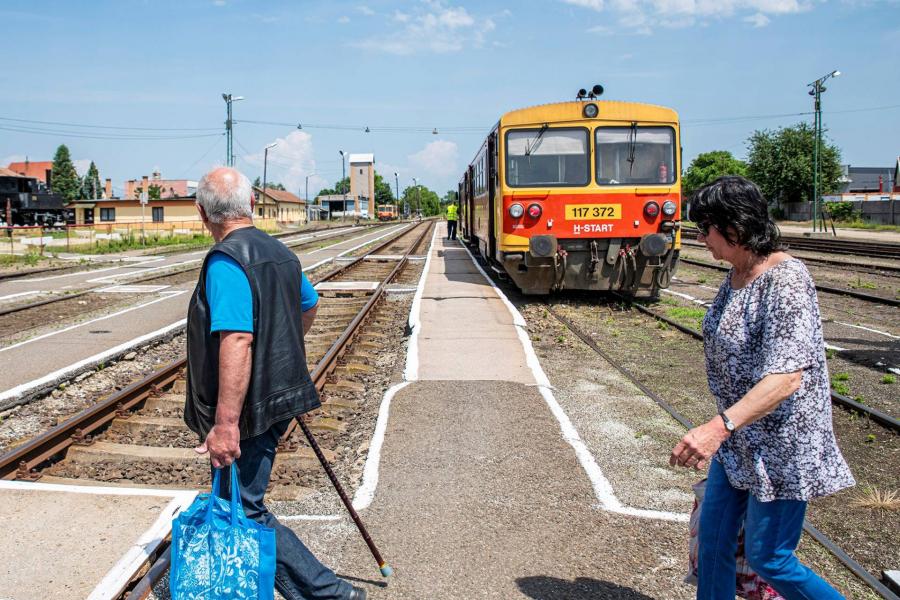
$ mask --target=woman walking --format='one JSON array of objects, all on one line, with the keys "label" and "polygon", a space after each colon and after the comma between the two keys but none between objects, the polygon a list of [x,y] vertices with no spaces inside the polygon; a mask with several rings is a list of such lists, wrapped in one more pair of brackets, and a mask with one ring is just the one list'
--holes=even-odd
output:
[{"label": "woman walking", "polygon": [[831,600],[843,597],[795,557],[794,551],[798,543],[808,501],[856,484],[839,450],[833,433],[829,383],[819,309],[814,285],[803,263],[782,251],[776,225],[768,215],[767,204],[756,185],[743,178],[728,175],[698,190],[691,199],[690,216],[712,256],[733,265],[703,321],[704,347],[709,386],[717,402],[718,416],[688,432],[671,453],[670,464],[701,469],[711,463],[700,519],[697,599],[707,600],[735,599],[737,537],[742,524],[745,529],[745,552],[751,568],[788,600]]}]

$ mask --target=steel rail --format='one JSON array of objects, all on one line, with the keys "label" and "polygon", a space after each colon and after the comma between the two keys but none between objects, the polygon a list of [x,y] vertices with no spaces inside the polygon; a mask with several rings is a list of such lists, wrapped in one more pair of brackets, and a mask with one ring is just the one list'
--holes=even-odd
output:
[{"label": "steel rail", "polygon": [[[834,254],[851,255],[885,258],[900,258],[900,244],[887,242],[869,242],[841,239],[810,238],[794,236],[781,236],[781,240],[791,248],[801,250],[814,251]],[[695,239],[699,231],[693,227],[682,227],[682,234],[688,239]]]},{"label": "steel rail", "polygon": [[[11,314],[78,298],[90,293],[94,293],[106,286],[102,285],[72,294],[54,297],[31,303],[12,307],[0,310],[0,317]],[[146,276],[138,276],[120,285],[133,285],[140,284],[199,270],[203,262],[182,268]],[[321,238],[293,242],[284,242],[287,247],[292,249],[298,248],[322,241]],[[320,228],[320,229],[288,234],[280,236],[304,234],[332,229],[337,230],[341,228]],[[364,227],[375,227],[375,225],[368,225]],[[338,235],[334,238],[342,237]],[[336,244],[341,242],[337,240]],[[352,232],[348,230],[348,234]]]},{"label": "steel rail", "polygon": [[[599,346],[593,339],[570,320],[561,314],[548,304],[547,308],[550,313],[599,355],[616,369],[621,372],[644,393],[687,429],[695,427],[692,422],[659,396],[650,390],[627,369],[603,350]],[[804,520],[803,529],[812,537],[836,557],[840,562],[877,593],[886,600],[900,600],[900,598],[889,589],[822,532],[810,524],[808,520]]]},{"label": "steel rail", "polygon": [[[872,420],[886,428],[900,433],[900,420],[872,407],[865,405],[830,389],[832,401],[846,409],[862,413]],[[701,341],[703,340],[702,332],[683,325],[640,304],[632,303],[630,306],[645,314],[669,325]]]},{"label": "steel rail", "polygon": [[[874,303],[882,304],[890,306],[900,306],[900,300],[893,299],[849,290],[816,284],[815,287],[817,291],[851,297]],[[688,264],[725,272],[729,271],[731,268],[698,260],[679,257],[679,261]]]}]

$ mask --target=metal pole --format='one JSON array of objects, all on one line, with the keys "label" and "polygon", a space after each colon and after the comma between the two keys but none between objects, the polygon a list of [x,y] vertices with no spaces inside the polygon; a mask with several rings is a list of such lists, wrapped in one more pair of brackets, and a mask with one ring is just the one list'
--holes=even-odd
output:
[{"label": "metal pole", "polygon": [[395,184],[397,200],[398,210],[399,212],[400,205],[399,184],[399,179],[398,172],[394,172],[395,178]]},{"label": "metal pole", "polygon": [[816,80],[814,88],[815,93],[814,108],[815,117],[814,118],[814,133],[815,137],[814,144],[814,182],[813,205],[813,221],[812,228],[813,232],[817,232],[818,198],[819,193],[818,186],[818,180],[819,170],[818,166],[819,158],[819,147],[821,120],[820,104],[821,90],[821,82]]},{"label": "metal pole", "polygon": [[232,130],[232,94],[223,95],[225,98],[227,109],[226,132],[227,145],[226,148],[226,165],[230,167],[233,166],[233,144],[232,139],[233,135]]}]

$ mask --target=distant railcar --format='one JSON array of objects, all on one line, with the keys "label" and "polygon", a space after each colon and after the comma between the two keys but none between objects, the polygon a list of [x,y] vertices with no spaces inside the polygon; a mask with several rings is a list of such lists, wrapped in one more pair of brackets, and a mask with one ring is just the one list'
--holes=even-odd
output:
[{"label": "distant railcar", "polygon": [[675,110],[652,105],[609,101],[581,100],[525,108],[505,113],[489,133],[459,183],[461,235],[497,270],[505,272],[525,294],[545,294],[560,289],[608,290],[655,295],[668,286],[676,268],[680,249],[680,218],[681,210],[679,121]]},{"label": "distant railcar", "polygon": [[0,220],[4,225],[23,226],[51,226],[62,225],[73,220],[73,214],[71,210],[65,208],[65,200],[60,196],[50,192],[40,186],[37,179],[19,175],[4,169],[0,174]]},{"label": "distant railcar", "polygon": [[377,216],[379,221],[387,221],[394,220],[398,219],[398,211],[396,205],[391,205],[387,204],[385,205],[381,205],[377,210]]}]

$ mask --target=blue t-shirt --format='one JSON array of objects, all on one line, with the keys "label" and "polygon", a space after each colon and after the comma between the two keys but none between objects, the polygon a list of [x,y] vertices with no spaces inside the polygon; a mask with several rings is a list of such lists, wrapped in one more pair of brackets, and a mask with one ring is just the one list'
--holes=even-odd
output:
[{"label": "blue t-shirt", "polygon": [[[215,252],[209,259],[206,277],[206,289],[211,317],[210,332],[225,331],[253,332],[252,296],[249,281],[239,263],[229,256],[220,252]],[[301,284],[301,310],[304,312],[316,306],[319,298],[317,293],[303,273]]]}]

